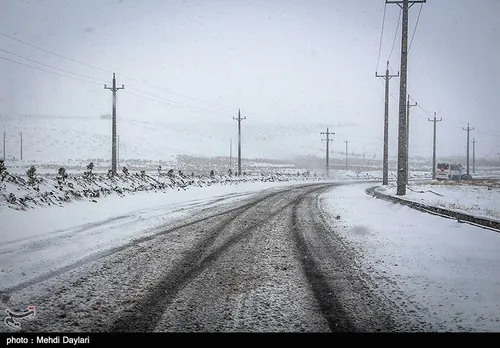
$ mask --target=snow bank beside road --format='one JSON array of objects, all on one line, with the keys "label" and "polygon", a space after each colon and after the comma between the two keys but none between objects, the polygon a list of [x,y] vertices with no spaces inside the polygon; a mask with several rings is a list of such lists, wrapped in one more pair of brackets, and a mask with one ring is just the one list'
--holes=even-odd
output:
[{"label": "snow bank beside road", "polygon": [[[468,214],[479,217],[489,218],[500,221],[500,180],[489,180],[485,181],[449,182],[430,181],[418,183],[411,183],[407,187],[406,195],[397,197],[412,201]],[[376,191],[387,195],[396,197],[397,186],[391,183],[387,187],[382,186],[377,188]]]},{"label": "snow bank beside road", "polygon": [[409,207],[378,199],[366,194],[364,190],[374,185],[365,184],[340,186],[325,193],[322,198],[322,209],[331,217],[332,233],[337,233],[346,245],[356,251],[357,261],[378,287],[373,290],[380,293],[395,304],[395,312],[408,313],[419,323],[429,323],[430,331],[500,331],[500,267],[500,234],[492,231],[417,211]]},{"label": "snow bank beside road", "polygon": [[322,178],[312,176],[305,173],[301,175],[282,175],[224,176],[219,175],[207,176],[190,176],[179,173],[173,173],[157,175],[149,175],[144,172],[132,174],[120,174],[110,177],[95,174],[72,176],[43,177],[34,175],[31,179],[18,175],[14,175],[4,171],[0,176],[0,210],[3,206],[22,210],[42,206],[62,205],[76,200],[89,200],[96,203],[99,198],[114,194],[122,196],[128,193],[147,191],[155,191],[186,190],[192,187],[205,187],[218,184],[227,185],[251,182],[296,182],[320,180]]}]

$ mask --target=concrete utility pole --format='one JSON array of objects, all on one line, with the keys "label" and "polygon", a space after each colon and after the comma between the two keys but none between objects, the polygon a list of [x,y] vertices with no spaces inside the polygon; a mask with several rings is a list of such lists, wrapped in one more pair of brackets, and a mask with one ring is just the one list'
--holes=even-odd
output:
[{"label": "concrete utility pole", "polygon": [[4,130],[3,135],[3,160],[6,161],[6,133]]},{"label": "concrete utility pole", "polygon": [[406,184],[408,184],[409,170],[409,144],[410,124],[410,108],[418,105],[416,101],[415,104],[411,104],[410,101],[410,96],[408,93],[407,108],[406,114],[407,130],[407,134],[406,141],[407,145],[406,150],[406,155],[407,159],[406,166],[407,170],[406,171]]},{"label": "concrete utility pole", "polygon": [[401,66],[400,71],[401,75],[400,79],[399,110],[398,144],[398,161],[397,184],[397,195],[405,195],[406,193],[407,151],[406,136],[407,129],[406,124],[406,109],[407,81],[407,65],[408,43],[408,11],[411,6],[416,3],[425,3],[427,0],[402,0],[394,1],[386,0],[386,4],[395,3],[402,9],[402,33],[401,56]]},{"label": "concrete utility pole", "polygon": [[469,145],[470,143],[469,138],[469,134],[471,130],[474,130],[474,128],[469,128],[469,122],[467,128],[461,128],[465,131],[467,131],[467,142],[466,165],[467,169],[466,170],[466,174],[469,175]]},{"label": "concrete utility pole", "polygon": [[472,142],[473,146],[473,172],[475,175],[475,143],[477,143],[477,142],[474,137]]},{"label": "concrete utility pole", "polygon": [[330,135],[335,135],[335,133],[333,133],[329,132],[329,128],[328,127],[325,134],[325,132],[319,133],[322,135],[326,135],[326,139],[321,139],[322,141],[326,141],[326,176],[329,177],[329,142],[334,140],[329,138]]},{"label": "concrete utility pole", "polygon": [[381,77],[385,79],[385,101],[384,124],[384,133],[383,156],[383,176],[382,185],[388,185],[388,145],[389,115],[389,80],[394,77],[399,77],[399,71],[397,75],[389,75],[389,61],[387,61],[387,66],[385,75],[380,75],[376,72],[375,77]]},{"label": "concrete utility pole", "polygon": [[20,132],[20,160],[23,160],[23,139],[22,132]]},{"label": "concrete utility pole", "polygon": [[442,121],[442,119],[441,117],[438,121],[436,118],[436,112],[434,112],[434,116],[433,120],[429,119],[427,120],[434,123],[433,142],[433,161],[432,178],[435,179],[436,177],[436,126],[437,122]]},{"label": "concrete utility pole", "polygon": [[241,176],[241,120],[245,120],[247,118],[245,117],[242,118],[240,114],[240,108],[238,111],[238,117],[236,118],[234,117],[232,118],[238,121],[238,176]]},{"label": "concrete utility pole", "polygon": [[348,168],[348,145],[349,141],[345,140],[344,142],[346,145],[346,160],[345,169],[347,172]]},{"label": "concrete utility pole", "polygon": [[107,87],[106,83],[103,89],[108,89],[112,91],[113,100],[112,105],[112,166],[111,170],[113,175],[116,175],[117,171],[117,165],[116,142],[117,138],[116,129],[116,92],[121,89],[124,89],[124,84],[120,87],[116,87],[116,82],[115,73],[113,73],[113,83],[112,87]]}]

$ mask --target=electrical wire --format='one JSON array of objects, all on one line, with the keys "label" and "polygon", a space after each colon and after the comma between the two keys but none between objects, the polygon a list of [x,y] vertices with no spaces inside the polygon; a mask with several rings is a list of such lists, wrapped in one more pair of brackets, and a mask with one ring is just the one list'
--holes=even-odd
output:
[{"label": "electrical wire", "polygon": [[104,83],[103,81],[77,73],[74,73],[70,71],[58,68],[35,60],[22,56],[0,48],[0,51],[10,54],[16,57],[21,58],[26,60],[46,67],[63,72],[77,76],[85,78],[90,80],[94,80],[100,83]]},{"label": "electrical wire", "polygon": [[420,8],[416,22],[415,26],[410,42],[408,50],[408,54],[411,48],[412,44],[419,21],[423,6],[423,3],[421,3]]},{"label": "electrical wire", "polygon": [[22,40],[6,34],[1,32],[0,31],[0,35],[6,37],[24,44],[37,49],[64,59],[95,69],[110,73],[112,73],[111,71],[98,67],[79,61],[62,55],[45,49]]},{"label": "electrical wire", "polygon": [[402,14],[402,10],[400,10],[400,14],[399,15],[396,29],[395,33],[391,50],[388,60],[389,61],[390,61],[394,48],[397,36],[400,23]]},{"label": "electrical wire", "polygon": [[53,74],[59,76],[76,80],[94,84],[101,84],[93,81],[84,80],[80,78],[65,75],[61,74],[48,70],[44,69],[34,66],[22,63],[5,57],[0,56],[0,60],[1,59],[17,64],[34,69],[42,71]]},{"label": "electrical wire", "polygon": [[384,10],[383,14],[382,27],[381,31],[379,47],[378,54],[376,69],[376,71],[378,70],[380,58],[382,45],[383,38],[384,28],[386,13],[387,5],[384,0]]}]

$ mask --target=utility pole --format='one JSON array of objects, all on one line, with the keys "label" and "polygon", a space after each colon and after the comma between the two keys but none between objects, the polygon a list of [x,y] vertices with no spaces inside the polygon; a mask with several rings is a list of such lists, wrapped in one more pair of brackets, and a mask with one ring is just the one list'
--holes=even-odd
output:
[{"label": "utility pole", "polygon": [[236,118],[234,117],[232,118],[238,121],[238,176],[241,176],[241,120],[245,120],[247,118],[245,117],[242,118],[240,114],[240,108],[238,111],[238,117]]},{"label": "utility pole", "polygon": [[397,184],[397,195],[405,195],[406,193],[407,152],[406,135],[407,130],[406,123],[406,109],[407,81],[407,66],[408,44],[408,9],[416,3],[425,3],[427,0],[400,0],[394,1],[386,0],[386,4],[393,3],[397,4],[402,10],[402,33],[401,56],[401,66],[400,70],[401,74],[400,81],[399,108],[398,146],[398,161]]},{"label": "utility pole", "polygon": [[469,122],[467,128],[461,128],[465,131],[467,131],[467,144],[466,163],[467,165],[466,174],[469,175],[469,145],[470,143],[469,138],[469,134],[471,130],[474,130],[474,128],[469,128]]},{"label": "utility pole", "polygon": [[3,135],[3,160],[6,161],[6,133],[4,130]]},{"label": "utility pole", "polygon": [[232,173],[232,139],[230,139],[230,152],[229,167],[229,168]]},{"label": "utility pole", "polygon": [[438,121],[436,118],[436,112],[434,112],[434,116],[433,120],[429,119],[427,120],[434,123],[434,127],[433,144],[433,164],[432,175],[432,179],[435,179],[436,177],[436,126],[437,122],[442,121],[442,119],[441,117]]},{"label": "utility pole", "polygon": [[334,140],[329,138],[330,135],[335,135],[335,133],[333,133],[329,132],[329,128],[328,127],[325,134],[325,132],[319,133],[322,135],[326,135],[326,139],[321,139],[322,141],[326,141],[326,176],[329,177],[329,142]]},{"label": "utility pole", "polygon": [[473,172],[475,175],[475,143],[477,143],[477,142],[474,137],[472,142],[473,146]]},{"label": "utility pole", "polygon": [[389,61],[387,61],[386,71],[385,75],[380,75],[376,72],[375,77],[381,77],[385,79],[385,102],[384,125],[384,133],[383,156],[383,176],[382,185],[388,185],[388,145],[389,115],[389,80],[394,77],[399,77],[399,71],[397,75],[389,75]]},{"label": "utility pole", "polygon": [[348,142],[350,141],[345,140],[344,142],[346,145],[346,162],[345,169],[347,172],[348,168]]},{"label": "utility pole", "polygon": [[23,160],[23,139],[22,132],[20,132],[20,159]]},{"label": "utility pole", "polygon": [[124,89],[124,84],[120,87],[116,87],[116,82],[115,73],[113,73],[113,83],[112,87],[107,87],[106,83],[103,89],[108,89],[112,91],[113,100],[112,103],[112,166],[111,170],[113,175],[116,175],[117,171],[117,167],[116,144],[116,107],[116,92],[121,89]]},{"label": "utility pole", "polygon": [[120,138],[118,134],[117,136],[117,158],[116,163],[117,161],[117,166],[119,166],[119,159],[120,143]]},{"label": "utility pole", "polygon": [[411,104],[410,101],[410,96],[408,93],[407,108],[406,114],[407,132],[406,142],[407,144],[406,151],[406,155],[407,159],[406,166],[407,170],[406,171],[406,184],[408,184],[409,170],[409,147],[410,121],[410,108],[418,105],[416,101],[415,104]]}]

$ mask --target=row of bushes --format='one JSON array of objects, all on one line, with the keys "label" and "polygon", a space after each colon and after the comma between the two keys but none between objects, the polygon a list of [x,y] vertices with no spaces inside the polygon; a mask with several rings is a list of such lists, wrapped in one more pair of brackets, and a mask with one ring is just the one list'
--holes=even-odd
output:
[{"label": "row of bushes", "polygon": [[[29,184],[33,185],[38,182],[36,176],[36,170],[35,166],[32,166],[27,170],[26,175],[27,175]],[[86,168],[88,170],[83,172],[83,178],[90,178],[94,176],[94,163],[90,162]],[[3,181],[8,173],[3,160],[0,160],[0,177]],[[68,178],[65,167],[60,167],[58,170],[58,174],[57,179],[64,180]],[[164,175],[171,177],[175,175],[174,169],[170,169],[167,173],[162,173],[162,168],[159,164],[157,171],[159,176]],[[127,176],[130,174],[128,169],[123,166],[122,171],[123,175]],[[307,171],[308,172],[302,173],[297,172],[297,176],[309,176],[311,172]],[[108,179],[114,176],[111,168],[107,173]],[[181,177],[188,177],[180,170],[178,170],[178,175]],[[231,176],[236,175],[229,168],[227,175],[231,177]],[[210,171],[210,177],[215,177],[214,169]],[[140,172],[143,177],[146,172],[143,170]],[[242,174],[246,177],[246,171]],[[191,177],[196,176],[192,172]],[[318,176],[315,173],[314,176]]]}]

